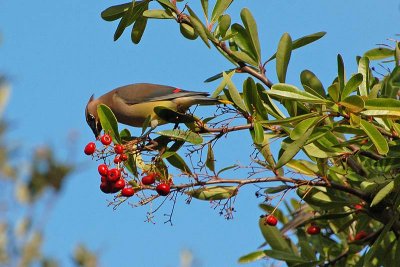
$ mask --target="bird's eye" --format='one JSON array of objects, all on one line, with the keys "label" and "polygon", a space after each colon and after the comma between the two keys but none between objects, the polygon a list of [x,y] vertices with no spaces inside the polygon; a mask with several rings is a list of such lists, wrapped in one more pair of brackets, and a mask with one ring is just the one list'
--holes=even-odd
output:
[{"label": "bird's eye", "polygon": [[95,117],[91,114],[89,114],[88,118],[87,116],[87,121],[90,122],[91,122],[95,121]]}]

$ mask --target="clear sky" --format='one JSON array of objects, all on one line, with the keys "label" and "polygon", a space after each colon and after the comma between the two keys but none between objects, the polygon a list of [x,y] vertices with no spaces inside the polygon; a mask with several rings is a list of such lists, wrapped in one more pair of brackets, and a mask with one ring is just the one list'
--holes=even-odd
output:
[{"label": "clear sky", "polygon": [[[179,198],[172,227],[164,223],[163,211],[157,214],[155,225],[143,222],[149,207],[133,209],[125,204],[115,211],[106,206],[108,197],[98,190],[99,180],[95,162],[87,159],[82,152],[84,145],[93,139],[92,133],[85,123],[84,108],[91,94],[99,95],[115,87],[136,82],[147,82],[171,85],[186,89],[212,92],[219,83],[203,84],[206,78],[232,66],[215,51],[207,49],[200,40],[189,41],[180,35],[178,25],[171,21],[150,21],[141,43],[137,47],[130,42],[129,34],[125,33],[119,41],[113,42],[113,34],[117,24],[102,21],[99,13],[110,5],[122,3],[118,1],[52,1],[48,0],[34,1],[0,1],[0,31],[3,40],[0,49],[0,72],[9,76],[13,89],[11,99],[5,117],[13,123],[11,138],[19,141],[29,148],[48,143],[57,150],[62,157],[68,157],[68,150],[73,149],[74,156],[67,159],[79,164],[80,168],[67,183],[62,196],[57,201],[47,224],[44,252],[61,260],[64,266],[72,266],[69,260],[71,251],[76,243],[81,242],[98,252],[102,266],[156,266],[169,267],[178,266],[180,252],[185,249],[191,250],[201,266],[235,266],[238,257],[257,248],[263,241],[257,225],[261,210],[256,206],[261,200],[254,197],[255,188],[251,187],[241,192],[236,202],[235,220],[227,221],[206,202],[194,201],[189,205],[185,205],[185,197]],[[285,32],[289,32],[293,39],[319,31],[327,31],[327,35],[319,41],[307,47],[295,51],[289,66],[287,82],[299,85],[299,73],[304,69],[310,69],[327,85],[336,75],[336,57],[339,52],[344,59],[348,76],[356,71],[355,57],[399,33],[400,18],[399,1],[393,0],[379,1],[375,0],[331,1],[309,0],[297,1],[281,0],[277,1],[256,0],[252,1],[236,1],[228,11],[237,22],[241,8],[248,6],[258,23],[263,58],[267,59],[275,50],[280,37]],[[242,154],[239,145],[243,137],[233,133],[223,146],[221,142],[216,152],[218,169],[241,160],[248,161]],[[277,81],[272,63],[267,72],[272,81]],[[74,141],[67,139],[71,132],[78,133],[78,139]],[[193,6],[200,12],[197,1],[187,1]],[[261,266],[257,263],[250,266]]]}]

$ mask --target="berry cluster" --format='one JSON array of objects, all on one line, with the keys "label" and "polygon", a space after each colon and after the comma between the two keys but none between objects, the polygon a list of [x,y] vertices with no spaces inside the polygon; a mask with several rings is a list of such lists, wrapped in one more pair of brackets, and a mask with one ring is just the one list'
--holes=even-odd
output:
[{"label": "berry cluster", "polygon": [[[157,172],[146,172],[144,176],[142,177],[140,185],[135,181],[126,181],[128,176],[124,169],[124,165],[122,163],[128,160],[127,152],[124,145],[119,144],[111,145],[112,141],[112,137],[108,134],[105,134],[100,137],[100,141],[105,147],[96,150],[96,145],[93,141],[87,144],[84,149],[84,154],[89,155],[96,156],[102,160],[111,155],[115,155],[113,162],[115,166],[108,165],[104,163],[98,166],[98,172],[101,177],[100,190],[104,193],[111,194],[120,192],[120,196],[127,197],[131,197],[144,186],[150,186],[156,183],[156,180],[161,180]],[[160,182],[155,187],[156,192],[161,196],[167,196],[170,192],[170,183]]]}]

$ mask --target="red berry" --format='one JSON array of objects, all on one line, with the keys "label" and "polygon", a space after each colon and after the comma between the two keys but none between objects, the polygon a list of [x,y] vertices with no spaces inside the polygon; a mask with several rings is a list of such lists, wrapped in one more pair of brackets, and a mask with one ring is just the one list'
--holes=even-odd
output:
[{"label": "red berry", "polygon": [[150,185],[154,183],[156,179],[157,174],[155,173],[150,173],[146,175],[147,176],[142,177],[142,184],[145,185]]},{"label": "red berry", "polygon": [[108,170],[107,176],[107,180],[112,183],[116,182],[121,176],[121,171],[119,169],[113,168],[115,169]]},{"label": "red berry", "polygon": [[115,190],[119,190],[118,191],[124,188],[125,186],[125,181],[124,179],[120,179],[116,181],[113,186]]},{"label": "red berry", "polygon": [[114,149],[115,153],[120,154],[122,154],[124,151],[124,147],[122,145],[118,144],[114,146]]},{"label": "red berry", "polygon": [[107,176],[108,172],[108,166],[105,164],[100,164],[98,167],[98,171],[100,175],[105,176]]},{"label": "red berry", "polygon": [[100,184],[100,188],[103,193],[107,193],[105,194],[111,193],[112,189],[112,187],[109,183],[105,182],[103,182]]},{"label": "red berry", "polygon": [[104,134],[101,138],[100,140],[103,145],[110,145],[112,141],[112,139],[110,135],[106,134]]},{"label": "red berry", "polygon": [[367,235],[367,233],[363,230],[360,231],[356,234],[354,239],[356,240],[360,240],[365,238]]},{"label": "red berry", "polygon": [[107,177],[105,176],[101,176],[101,180],[102,184],[103,182],[107,182]]},{"label": "red berry", "polygon": [[277,222],[278,222],[277,218],[273,215],[268,215],[267,217],[266,215],[265,222],[265,223],[271,226],[276,226]]},{"label": "red berry", "polygon": [[156,188],[157,193],[162,196],[167,196],[170,192],[170,185],[165,183],[161,183],[157,185]]},{"label": "red berry", "polygon": [[321,228],[315,225],[310,225],[307,229],[307,233],[310,235],[315,235],[319,234],[321,229],[319,229]]},{"label": "red berry", "polygon": [[87,155],[91,155],[95,152],[96,148],[96,147],[95,143],[91,142],[87,144],[84,149],[84,153]]},{"label": "red berry", "polygon": [[115,160],[113,160],[115,164],[117,164],[121,162],[121,158],[120,155],[118,155],[113,159]]},{"label": "red berry", "polygon": [[133,188],[131,187],[126,187],[122,189],[121,194],[122,196],[126,197],[130,197],[134,195],[134,193],[135,193]]},{"label": "red berry", "polygon": [[355,204],[354,207],[354,208],[356,211],[356,213],[358,213],[363,210],[364,206],[363,208],[363,205],[359,204]]},{"label": "red berry", "polygon": [[120,154],[120,160],[122,161],[126,161],[128,158],[129,157],[125,154]]}]

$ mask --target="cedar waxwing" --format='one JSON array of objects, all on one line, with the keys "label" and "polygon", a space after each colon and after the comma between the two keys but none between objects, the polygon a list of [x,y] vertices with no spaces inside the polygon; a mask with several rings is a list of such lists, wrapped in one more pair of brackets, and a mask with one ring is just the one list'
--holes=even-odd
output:
[{"label": "cedar waxwing", "polygon": [[215,98],[210,98],[206,92],[200,92],[188,91],[173,87],[168,86],[144,83],[138,83],[117,88],[101,96],[97,99],[92,95],[87,104],[85,112],[87,122],[97,139],[102,129],[97,112],[97,105],[104,104],[110,108],[114,114],[118,122],[135,127],[141,127],[148,117],[151,116],[151,126],[154,127],[167,122],[157,116],[154,111],[155,107],[160,106],[165,107],[178,112],[184,113],[188,110],[190,106],[198,104],[206,105],[215,104],[222,102]]}]

